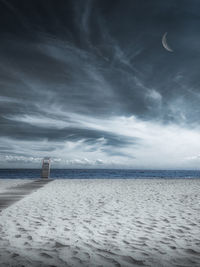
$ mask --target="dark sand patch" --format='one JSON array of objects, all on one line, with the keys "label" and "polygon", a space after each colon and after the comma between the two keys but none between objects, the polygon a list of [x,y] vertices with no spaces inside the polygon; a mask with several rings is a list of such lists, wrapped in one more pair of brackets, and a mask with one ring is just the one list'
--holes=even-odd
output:
[{"label": "dark sand patch", "polygon": [[38,179],[31,182],[30,182],[20,185],[18,185],[14,187],[10,187],[6,192],[0,193],[0,211],[6,208],[25,197],[25,196],[30,194],[34,192],[48,183],[54,180],[50,179]]}]

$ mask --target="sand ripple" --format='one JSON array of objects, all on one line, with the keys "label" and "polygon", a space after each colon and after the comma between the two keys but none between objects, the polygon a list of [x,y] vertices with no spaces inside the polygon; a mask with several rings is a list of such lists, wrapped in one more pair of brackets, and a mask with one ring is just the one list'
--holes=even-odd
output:
[{"label": "sand ripple", "polygon": [[200,219],[199,215],[200,187],[200,180],[56,180],[3,211],[0,215],[0,266],[85,266],[102,266],[106,267],[113,266],[185,266],[189,267],[200,266],[200,236],[199,229]]}]

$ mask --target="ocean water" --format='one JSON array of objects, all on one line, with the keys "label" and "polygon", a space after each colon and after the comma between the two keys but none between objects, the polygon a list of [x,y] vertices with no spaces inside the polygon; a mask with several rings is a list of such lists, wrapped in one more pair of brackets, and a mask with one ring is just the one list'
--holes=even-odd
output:
[{"label": "ocean water", "polygon": [[[200,171],[194,170],[139,170],[109,169],[51,169],[50,177],[56,179],[62,178],[69,179],[140,179],[144,178],[155,179],[172,179],[191,178],[189,179],[196,178],[200,178]],[[0,179],[29,179],[40,178],[41,173],[41,169],[0,169]]]}]

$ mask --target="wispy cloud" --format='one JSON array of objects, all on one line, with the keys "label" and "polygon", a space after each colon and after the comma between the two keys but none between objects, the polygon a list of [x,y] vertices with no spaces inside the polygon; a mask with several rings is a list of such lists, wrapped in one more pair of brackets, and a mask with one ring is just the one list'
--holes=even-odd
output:
[{"label": "wispy cloud", "polygon": [[[172,1],[165,3],[157,0],[148,4],[156,17],[151,17],[142,4],[136,11],[133,1],[127,1],[126,5],[121,1],[59,1],[56,10],[50,0],[48,7],[41,2],[38,7],[34,0],[25,12],[23,8],[18,2],[1,0],[0,4],[6,15],[0,18],[5,29],[2,33],[3,38],[0,44],[0,148],[0,163],[2,167],[8,164],[39,166],[41,158],[51,155],[54,166],[89,166],[141,168],[181,168],[198,166],[197,160],[187,160],[199,154],[199,119],[200,115],[199,102],[199,75],[198,71],[199,59],[197,51],[198,47],[194,45],[195,56],[185,48],[186,42],[175,32],[174,46],[180,46],[180,51],[169,55],[162,48],[160,39],[164,28],[173,26],[173,17],[167,25],[162,16],[164,11],[171,16]],[[191,20],[187,28],[191,30],[190,40],[195,40],[194,24]],[[183,16],[187,10],[182,7],[177,16]],[[9,20],[13,15],[15,19],[15,24]],[[125,19],[118,20],[122,13]],[[39,8],[44,11],[40,15]],[[171,34],[173,40],[173,30]]]},{"label": "wispy cloud", "polygon": [[[64,128],[64,130],[57,130],[57,122],[55,122],[55,127],[57,136],[53,138],[51,137],[53,126],[46,126],[49,133],[44,136],[40,134],[38,138],[34,139],[34,135],[30,140],[25,141],[21,138],[17,140],[2,137],[0,141],[4,144],[4,153],[1,152],[1,161],[5,163],[12,159],[12,162],[20,160],[22,162],[27,157],[24,163],[30,163],[32,158],[33,165],[38,166],[39,161],[33,160],[46,156],[50,156],[54,159],[61,159],[53,161],[55,166],[66,167],[75,166],[96,167],[100,164],[106,167],[120,167],[124,166],[128,168],[145,168],[143,167],[153,168],[155,165],[160,168],[168,167],[175,168],[177,167],[182,168],[189,166],[188,161],[189,155],[199,154],[200,146],[198,146],[198,141],[200,137],[200,128],[188,129],[174,124],[166,125],[162,125],[159,123],[145,121],[137,119],[134,116],[130,117],[122,117],[98,118],[75,114],[71,114],[71,120],[75,124],[80,125],[78,121],[82,121],[82,128]],[[40,126],[41,121],[34,121],[34,125],[36,129]],[[63,122],[58,122],[59,126]],[[44,120],[48,121],[48,117]],[[33,122],[30,118],[30,123]]]}]

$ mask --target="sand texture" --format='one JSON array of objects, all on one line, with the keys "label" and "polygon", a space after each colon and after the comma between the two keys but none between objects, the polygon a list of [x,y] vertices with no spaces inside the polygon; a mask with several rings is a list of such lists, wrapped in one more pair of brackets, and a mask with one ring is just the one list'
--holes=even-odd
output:
[{"label": "sand texture", "polygon": [[47,184],[48,183],[52,181],[52,179],[34,179],[34,180],[26,182],[27,183],[19,183],[15,185],[17,186],[8,187],[4,192],[0,192],[0,212],[4,209],[5,209],[12,205],[16,202],[19,201],[28,195],[36,191]]},{"label": "sand texture", "polygon": [[200,265],[200,180],[141,180],[55,180],[47,185],[4,210],[0,214],[0,266],[56,266],[148,266],[186,266],[191,267]]},{"label": "sand texture", "polygon": [[13,187],[24,184],[31,181],[29,180],[31,179],[0,179],[0,193],[5,192],[8,188],[10,191]]}]

